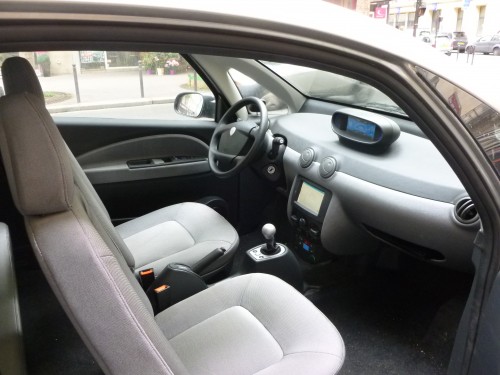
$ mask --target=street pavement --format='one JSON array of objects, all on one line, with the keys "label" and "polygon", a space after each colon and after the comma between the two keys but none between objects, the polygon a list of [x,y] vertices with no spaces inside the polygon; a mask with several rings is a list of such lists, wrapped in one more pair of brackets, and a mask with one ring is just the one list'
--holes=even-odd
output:
[{"label": "street pavement", "polygon": [[141,94],[140,78],[138,70],[97,70],[84,72],[77,76],[80,99],[80,104],[77,99],[75,80],[73,74],[58,75],[47,77],[39,77],[43,91],[66,93],[72,95],[67,99],[56,103],[48,104],[49,111],[53,113],[90,109],[137,106],[138,105],[149,105],[155,103],[162,104],[172,102],[178,93],[193,90],[193,86],[189,87],[189,78],[187,73],[183,73],[171,75],[149,75],[143,72],[143,98]]},{"label": "street pavement", "polygon": [[450,64],[455,65],[462,68],[469,67],[475,70],[489,73],[493,73],[497,74],[498,70],[500,66],[500,56],[487,55],[481,54],[469,55],[465,53],[461,53],[457,54],[454,50],[453,53],[449,56]]}]

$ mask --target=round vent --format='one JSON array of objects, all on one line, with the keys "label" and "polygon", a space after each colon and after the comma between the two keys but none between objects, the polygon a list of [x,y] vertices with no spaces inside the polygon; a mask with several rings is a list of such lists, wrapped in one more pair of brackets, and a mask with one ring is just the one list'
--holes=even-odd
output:
[{"label": "round vent", "polygon": [[470,198],[464,198],[459,200],[455,207],[455,215],[458,221],[464,224],[470,224],[478,220],[479,216],[473,202]]}]

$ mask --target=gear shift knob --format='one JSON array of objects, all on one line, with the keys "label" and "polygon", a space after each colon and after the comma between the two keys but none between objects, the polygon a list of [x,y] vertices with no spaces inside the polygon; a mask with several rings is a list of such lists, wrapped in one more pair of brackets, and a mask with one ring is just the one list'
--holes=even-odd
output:
[{"label": "gear shift knob", "polygon": [[262,228],[262,233],[265,239],[267,240],[274,239],[275,233],[276,233],[276,229],[274,225],[269,223],[267,224],[265,224]]},{"label": "gear shift knob", "polygon": [[276,229],[274,225],[272,224],[265,224],[262,229],[262,233],[265,239],[266,245],[262,247],[261,252],[267,255],[271,255],[276,254],[279,250],[278,246],[276,245],[275,238]]}]

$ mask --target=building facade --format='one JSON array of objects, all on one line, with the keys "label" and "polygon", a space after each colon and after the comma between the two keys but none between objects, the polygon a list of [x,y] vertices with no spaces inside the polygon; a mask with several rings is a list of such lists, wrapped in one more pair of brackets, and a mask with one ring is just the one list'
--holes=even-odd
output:
[{"label": "building facade", "polygon": [[[480,36],[500,33],[500,0],[420,0],[422,7],[426,9],[425,13],[417,20],[417,27],[419,31],[442,32],[464,31],[472,40]],[[417,1],[413,0],[325,0],[325,1],[351,9],[379,20],[402,30],[413,31]]]},{"label": "building facade", "polygon": [[[483,35],[494,34],[500,32],[500,0],[444,0],[434,1],[422,1],[422,6],[426,9],[424,14],[418,18],[418,30],[434,32],[443,32],[464,31],[471,40]],[[413,30],[415,19],[416,1],[400,0],[392,0],[389,4],[388,16],[386,20],[387,23],[402,30]]]}]

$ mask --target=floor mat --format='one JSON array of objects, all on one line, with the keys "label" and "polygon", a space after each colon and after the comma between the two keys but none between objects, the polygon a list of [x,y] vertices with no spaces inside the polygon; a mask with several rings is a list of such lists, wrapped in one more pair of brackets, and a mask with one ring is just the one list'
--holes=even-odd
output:
[{"label": "floor mat", "polygon": [[375,267],[360,274],[353,268],[339,264],[337,268],[340,275],[331,275],[334,281],[332,285],[322,289],[309,290],[306,295],[338,328],[344,340],[346,348],[346,359],[340,374],[354,374],[387,375],[391,374],[432,375],[445,375],[456,331],[472,280],[472,276],[409,260],[410,265],[398,270],[388,270]]}]

